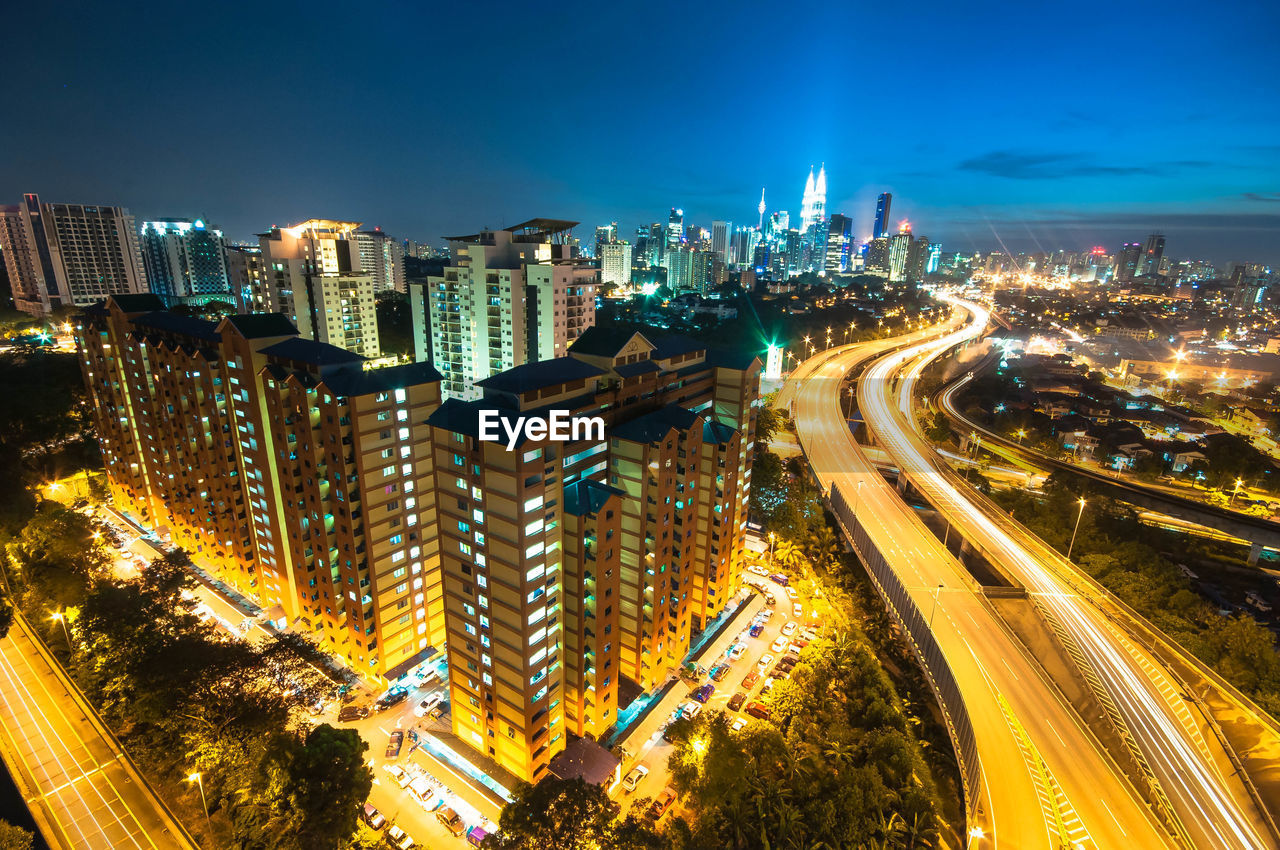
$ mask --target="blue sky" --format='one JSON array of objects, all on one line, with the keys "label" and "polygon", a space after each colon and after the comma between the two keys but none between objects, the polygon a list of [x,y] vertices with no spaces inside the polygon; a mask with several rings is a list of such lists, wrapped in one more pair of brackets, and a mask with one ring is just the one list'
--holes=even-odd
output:
[{"label": "blue sky", "polygon": [[846,3],[334,4],[305,4],[19,4],[6,13],[7,131],[0,142],[0,203],[34,190],[49,200],[124,204],[140,217],[204,216],[236,238],[312,216],[354,219],[421,241],[540,216],[581,220],[584,242],[595,222],[617,219],[626,233],[680,205],[694,222],[753,222],[762,185],[770,207],[796,210],[809,165],[827,163],[830,211],[848,212],[868,232],[876,192],[894,192],[894,218],[910,217],[916,230],[956,250],[1112,247],[1157,229],[1167,233],[1171,255],[1280,262],[1280,5],[1265,2],[1209,4]]}]

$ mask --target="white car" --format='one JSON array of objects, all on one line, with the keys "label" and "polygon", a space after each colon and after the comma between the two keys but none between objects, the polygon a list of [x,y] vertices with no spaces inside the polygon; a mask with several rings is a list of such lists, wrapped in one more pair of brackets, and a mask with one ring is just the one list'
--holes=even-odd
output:
[{"label": "white car", "polygon": [[435,793],[426,776],[418,776],[409,783],[408,790],[421,802],[425,804],[428,799]]},{"label": "white car", "polygon": [[739,716],[733,722],[731,726],[731,731],[739,731],[747,725],[747,719],[743,717]]},{"label": "white car", "polygon": [[766,654],[759,659],[758,666],[761,671],[765,670],[774,662],[774,655]]},{"label": "white car", "polygon": [[795,600],[798,598],[798,593],[794,587],[788,586],[786,589],[787,594],[790,599]]},{"label": "white car", "polygon": [[772,610],[765,609],[755,615],[754,620],[762,624],[767,623],[774,613]]},{"label": "white car", "polygon": [[773,652],[779,652],[785,649],[789,642],[788,638],[785,636],[781,636],[774,640],[770,647]]},{"label": "white car", "polygon": [[680,708],[681,715],[688,719],[693,719],[699,714],[702,709],[702,704],[693,701],[689,701],[682,704]]},{"label": "white car", "polygon": [[797,629],[797,623],[794,621],[789,621],[783,625],[781,631],[782,635],[791,636]]},{"label": "white car", "polygon": [[384,769],[391,775],[401,789],[406,788],[413,780],[413,776],[398,765],[392,763],[384,764]]},{"label": "white car", "polygon": [[793,604],[793,615],[796,619],[803,617],[803,606],[798,602]]},{"label": "white car", "polygon": [[626,776],[622,782],[622,787],[627,794],[635,791],[638,785],[649,773],[649,769],[643,765],[636,765]]},{"label": "white car", "polygon": [[415,716],[420,718],[426,716],[428,713],[442,702],[443,698],[440,693],[435,693],[425,698],[414,708],[413,712]]},{"label": "white car", "polygon": [[413,839],[402,829],[398,826],[392,825],[385,834],[385,838],[390,845],[397,850],[408,850],[415,845]]},{"label": "white car", "polygon": [[747,648],[745,643],[739,642],[731,647],[727,654],[729,659],[732,661],[736,661],[743,655]]},{"label": "white car", "polygon": [[749,572],[762,577],[767,577],[769,574],[767,570],[761,565],[753,563],[748,565],[746,569]]}]

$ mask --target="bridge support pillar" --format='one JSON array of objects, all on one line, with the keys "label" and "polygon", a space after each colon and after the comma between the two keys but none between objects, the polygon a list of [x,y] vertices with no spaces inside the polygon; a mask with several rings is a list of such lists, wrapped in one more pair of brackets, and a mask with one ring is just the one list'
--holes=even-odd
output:
[{"label": "bridge support pillar", "polygon": [[908,478],[900,472],[897,479],[896,488],[899,494],[906,496],[909,486]]},{"label": "bridge support pillar", "polygon": [[1251,543],[1248,555],[1247,562],[1250,565],[1255,565],[1258,563],[1263,547],[1260,543]]}]

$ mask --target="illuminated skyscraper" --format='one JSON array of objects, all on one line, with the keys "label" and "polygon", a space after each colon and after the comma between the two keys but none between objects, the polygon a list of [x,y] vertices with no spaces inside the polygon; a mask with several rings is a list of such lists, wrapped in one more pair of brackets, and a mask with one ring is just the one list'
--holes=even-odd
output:
[{"label": "illuminated skyscraper", "polygon": [[600,281],[602,285],[613,284],[621,287],[631,284],[632,246],[626,242],[615,241],[601,244],[599,248],[600,253],[599,257],[601,272],[601,277]]},{"label": "illuminated skyscraper", "polygon": [[889,265],[889,274],[888,281],[893,282],[901,282],[907,280],[909,276],[913,238],[912,239],[910,223],[904,219],[899,232],[889,239],[888,261]]},{"label": "illuminated skyscraper", "polygon": [[682,209],[675,208],[671,208],[666,233],[666,246],[670,248],[684,242],[684,214]]},{"label": "illuminated skyscraper", "polygon": [[141,229],[141,249],[150,291],[160,296],[167,306],[179,304],[202,304],[215,299],[238,304],[237,296],[230,289],[226,259],[226,248],[221,231],[207,226],[202,219],[165,219],[144,222]]},{"label": "illuminated skyscraper", "polygon": [[1142,259],[1143,247],[1140,243],[1133,243],[1124,243],[1117,257],[1116,263],[1115,280],[1125,282],[1132,281],[1138,274],[1139,265]]},{"label": "illuminated skyscraper", "polygon": [[617,222],[612,222],[606,225],[600,225],[595,228],[594,247],[593,245],[594,255],[598,260],[602,258],[602,247],[618,240],[618,226]]},{"label": "illuminated skyscraper", "polygon": [[876,211],[873,233],[873,238],[889,238],[889,219],[892,197],[891,193],[886,192],[879,195],[877,200]]},{"label": "illuminated skyscraper", "polygon": [[1165,246],[1165,236],[1158,234],[1148,235],[1143,251],[1138,272],[1139,276],[1154,276],[1159,274]]},{"label": "illuminated skyscraper", "polygon": [[727,263],[728,259],[729,240],[732,229],[731,222],[716,220],[712,222],[711,235],[711,251],[720,257],[721,261]]},{"label": "illuminated skyscraper", "polygon": [[832,215],[828,225],[825,246],[824,270],[827,275],[831,275],[843,273],[849,269],[850,249],[852,238],[852,220],[848,217],[838,213]]},{"label": "illuminated skyscraper", "polygon": [[146,293],[147,287],[134,218],[122,207],[41,202],[36,194],[27,194],[20,205],[0,206],[0,244],[16,309],[35,315],[45,315],[58,307],[87,306],[114,294]]},{"label": "illuminated skyscraper", "polygon": [[371,276],[375,293],[390,290],[406,292],[406,284],[404,262],[404,245],[402,241],[391,238],[378,227],[373,230],[357,232],[353,235],[359,250],[360,271]]}]

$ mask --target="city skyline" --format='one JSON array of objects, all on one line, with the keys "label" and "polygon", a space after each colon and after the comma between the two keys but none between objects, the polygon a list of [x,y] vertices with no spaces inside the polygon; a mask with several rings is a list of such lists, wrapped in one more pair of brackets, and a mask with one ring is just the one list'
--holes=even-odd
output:
[{"label": "city skyline", "polygon": [[[25,144],[5,158],[0,180],[11,198],[35,191],[54,201],[126,206],[139,220],[203,216],[236,241],[319,214],[345,218],[422,242],[552,214],[592,225],[617,219],[625,235],[677,205],[695,222],[751,222],[762,185],[770,208],[798,213],[806,168],[825,163],[830,180],[827,212],[851,215],[858,239],[869,235],[876,194],[892,191],[896,208],[953,251],[1110,248],[1149,232],[1167,233],[1173,255],[1276,263],[1278,120],[1253,106],[1274,96],[1274,58],[1251,41],[1275,30],[1276,11],[1255,3],[1197,19],[1197,63],[1153,62],[1138,48],[1093,63],[1085,35],[1076,61],[1041,47],[1090,17],[1087,9],[1020,19],[1015,36],[966,11],[925,6],[909,41],[858,38],[896,24],[887,10],[831,11],[762,28],[750,10],[668,10],[659,4],[641,10],[493,17],[480,51],[432,33],[463,31],[477,23],[466,10],[389,13],[386,26],[352,33],[326,26],[332,16],[313,6],[303,15],[271,10],[247,27],[237,14],[199,23],[178,13],[162,22],[87,6],[76,13],[84,25],[68,31],[19,8],[12,31],[24,33],[14,69],[15,110],[25,118]],[[569,92],[553,98],[511,95],[523,43],[548,47],[547,79],[565,79]],[[613,119],[642,120],[645,103],[664,103],[678,117],[650,133],[605,133]],[[820,55],[830,70],[808,85],[760,60]],[[1177,43],[1178,15],[1134,11],[1149,44]],[[287,103],[314,90],[369,120],[338,120],[342,108],[311,110]],[[722,29],[734,52],[703,55],[692,34],[707,26]],[[596,116],[582,106],[610,92],[636,92],[635,104]],[[96,71],[109,45],[126,41],[135,47],[105,77]],[[337,49],[364,57],[358,72],[320,60]],[[503,107],[483,115],[467,106],[476,93],[498,97]],[[259,51],[255,32],[293,31],[271,51]],[[788,107],[772,128],[761,105],[781,99]],[[635,26],[643,37],[619,45],[605,35]],[[861,68],[890,68],[874,85],[859,84]],[[191,95],[193,67],[202,68],[200,96]],[[92,146],[83,144],[85,126],[97,128]],[[277,107],[259,100],[274,85]],[[688,26],[664,26],[667,11]],[[1007,83],[1013,71],[1035,85]],[[1100,28],[1113,17],[1098,6]],[[996,21],[1014,8],[995,5]],[[269,108],[282,120],[262,121]]]}]

